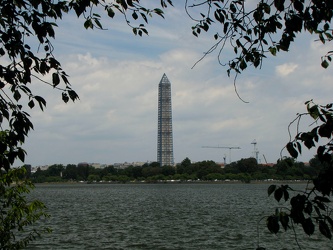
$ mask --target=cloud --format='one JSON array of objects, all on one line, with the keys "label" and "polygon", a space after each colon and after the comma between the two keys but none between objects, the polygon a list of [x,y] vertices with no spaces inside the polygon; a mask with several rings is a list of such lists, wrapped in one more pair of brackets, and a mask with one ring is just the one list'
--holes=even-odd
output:
[{"label": "cloud", "polygon": [[298,65],[293,63],[284,63],[286,64],[278,65],[276,68],[276,73],[280,76],[285,77],[293,73],[298,67]]}]

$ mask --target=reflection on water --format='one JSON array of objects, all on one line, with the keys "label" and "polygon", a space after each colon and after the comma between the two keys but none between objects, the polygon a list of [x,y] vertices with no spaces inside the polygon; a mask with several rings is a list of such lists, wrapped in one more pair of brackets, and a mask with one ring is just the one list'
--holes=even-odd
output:
[{"label": "reflection on water", "polygon": [[[32,195],[45,202],[52,217],[45,223],[52,228],[53,232],[32,243],[29,249],[168,249],[172,250],[201,249],[256,249],[259,235],[261,244],[269,249],[298,249],[291,232],[287,234],[271,235],[266,228],[264,219],[259,225],[259,234],[257,230],[257,224],[262,217],[273,212],[275,204],[273,199],[267,197],[268,184],[174,184],[95,184],[91,185],[83,184],[71,185],[38,185]],[[308,238],[300,233],[299,243],[306,249],[329,249],[330,242],[319,236]]]}]

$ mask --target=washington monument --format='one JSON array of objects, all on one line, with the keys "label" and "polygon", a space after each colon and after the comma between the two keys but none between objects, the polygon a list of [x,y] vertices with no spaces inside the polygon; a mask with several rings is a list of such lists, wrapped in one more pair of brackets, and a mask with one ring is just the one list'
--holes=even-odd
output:
[{"label": "washington monument", "polygon": [[167,74],[163,74],[161,81],[159,82],[158,97],[158,132],[157,155],[157,160],[160,164],[160,166],[174,166],[173,147],[173,139],[172,120],[172,116],[171,93],[171,84],[166,75]]}]

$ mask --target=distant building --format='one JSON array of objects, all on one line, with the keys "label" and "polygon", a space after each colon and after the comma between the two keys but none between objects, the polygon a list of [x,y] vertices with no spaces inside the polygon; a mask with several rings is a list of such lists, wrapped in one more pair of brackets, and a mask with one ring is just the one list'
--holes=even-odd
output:
[{"label": "distant building", "polygon": [[79,162],[77,166],[80,167],[86,167],[90,166],[90,164],[86,162],[80,162],[80,164]]},{"label": "distant building", "polygon": [[122,163],[114,163],[113,166],[114,168],[119,169],[123,169],[127,168],[133,164],[126,162]]},{"label": "distant building", "polygon": [[47,170],[49,167],[49,165],[45,165],[43,166],[38,166],[32,167],[31,172],[32,173],[34,173],[39,169],[43,171]]},{"label": "distant building", "polygon": [[106,164],[94,163],[89,164],[96,169],[102,169],[108,166]]},{"label": "distant building", "polygon": [[158,86],[158,132],[157,155],[157,162],[159,162],[161,167],[166,165],[171,166],[175,165],[174,164],[173,147],[173,139],[172,120],[172,116],[171,93],[171,84],[166,75],[167,74],[163,74],[162,78]]}]

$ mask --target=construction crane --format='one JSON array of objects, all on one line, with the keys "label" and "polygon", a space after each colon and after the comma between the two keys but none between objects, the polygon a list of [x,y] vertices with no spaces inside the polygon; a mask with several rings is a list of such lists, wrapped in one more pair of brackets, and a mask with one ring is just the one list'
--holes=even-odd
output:
[{"label": "construction crane", "polygon": [[264,154],[263,153],[263,157],[264,159],[266,164],[268,164],[266,158]]},{"label": "construction crane", "polygon": [[258,156],[259,152],[257,148],[256,149],[256,145],[257,143],[255,139],[254,138],[253,142],[250,143],[254,145],[254,149],[253,154],[254,152],[254,158],[256,159],[257,163],[259,163],[258,160]]},{"label": "construction crane", "polygon": [[[202,148],[216,148],[229,149],[229,163],[231,163],[231,150],[234,149],[242,149],[239,147],[234,147],[218,146],[202,146]],[[225,156],[224,158],[224,164],[225,162]]]}]

